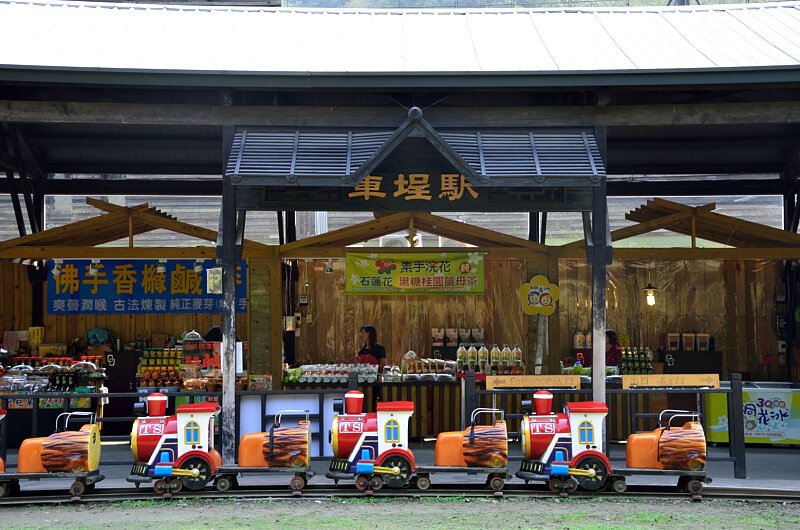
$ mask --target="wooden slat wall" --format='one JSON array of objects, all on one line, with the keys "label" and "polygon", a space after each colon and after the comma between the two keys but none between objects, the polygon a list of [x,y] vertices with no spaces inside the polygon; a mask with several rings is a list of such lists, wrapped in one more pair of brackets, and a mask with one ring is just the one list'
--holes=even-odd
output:
[{"label": "wooden slat wall", "polygon": [[[378,341],[386,347],[389,364],[399,364],[403,354],[412,349],[422,358],[431,354],[431,327],[484,327],[486,343],[519,344],[523,351],[528,352],[527,325],[516,290],[525,281],[526,271],[522,260],[487,260],[485,278],[486,291],[485,295],[425,296],[377,296],[345,295],[343,289],[344,263],[334,262],[334,273],[325,273],[326,261],[300,262],[300,293],[304,293],[304,284],[308,282],[309,306],[303,309],[303,322],[297,342],[297,363],[352,362],[360,346],[358,332],[362,324],[372,324],[378,329]],[[311,314],[311,322],[307,323],[307,314]]]},{"label": "wooden slat wall", "polygon": [[[662,347],[666,332],[707,332],[715,338],[717,350],[724,352],[723,377],[733,371],[749,373],[753,379],[782,379],[784,370],[777,366],[777,338],[773,329],[775,312],[785,310],[775,302],[775,292],[784,290],[779,262],[747,260],[731,261],[692,260],[688,261],[649,262],[626,260],[614,262],[608,269],[608,299],[607,314],[608,328],[629,336],[632,344],[654,348]],[[575,329],[590,329],[590,300],[591,270],[583,260],[564,259],[559,262],[559,284],[561,289],[560,318],[560,350],[554,354],[560,357],[571,354]],[[648,284],[648,270],[650,282],[657,287],[655,306],[647,307],[643,288]],[[773,364],[771,373],[765,372],[762,366],[763,355],[772,351]]]},{"label": "wooden slat wall", "polygon": [[2,262],[0,266],[0,330],[29,329],[31,322],[32,289],[27,274],[27,267],[11,263]]}]

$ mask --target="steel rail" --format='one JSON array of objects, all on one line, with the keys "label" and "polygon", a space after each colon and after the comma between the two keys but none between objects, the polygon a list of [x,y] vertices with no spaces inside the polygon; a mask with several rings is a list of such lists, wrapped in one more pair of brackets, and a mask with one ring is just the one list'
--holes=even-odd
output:
[{"label": "steel rail", "polygon": [[[294,501],[366,497],[365,493],[353,488],[337,488],[326,485],[309,485],[304,488],[302,495],[296,497],[286,485],[274,486],[242,486],[224,493],[209,489],[197,492],[182,491],[167,497],[151,491],[122,488],[99,489],[76,500],[62,493],[50,495],[38,495],[23,491],[17,496],[0,499],[0,506],[49,505],[84,503],[101,503],[131,501],[150,501],[227,499],[257,500],[262,499]],[[558,498],[558,494],[552,492],[541,486],[507,485],[502,492],[496,494],[479,484],[432,486],[430,490],[420,491],[412,488],[396,490],[385,488],[372,494],[373,498],[463,497],[476,498],[507,497]],[[720,487],[709,487],[703,489],[702,500],[738,500],[754,502],[800,502],[800,492],[789,490],[772,490]],[[675,486],[647,486],[631,485],[625,493],[577,491],[568,495],[575,498],[592,498],[596,497],[617,498],[653,498],[677,500],[694,500],[690,494],[676,491]]]}]

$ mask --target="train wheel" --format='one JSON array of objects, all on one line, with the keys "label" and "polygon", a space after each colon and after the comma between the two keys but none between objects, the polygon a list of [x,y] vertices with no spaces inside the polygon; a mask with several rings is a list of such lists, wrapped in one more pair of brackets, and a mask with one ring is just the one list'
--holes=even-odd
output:
[{"label": "train wheel", "polygon": [[290,489],[294,492],[298,492],[302,491],[306,483],[305,479],[303,477],[295,475],[290,481]]},{"label": "train wheel", "polygon": [[418,476],[416,482],[416,487],[421,491],[425,491],[429,489],[431,485],[431,481],[428,477],[420,476]]},{"label": "train wheel", "polygon": [[226,492],[230,490],[232,486],[232,482],[229,478],[225,477],[221,477],[216,480],[215,486],[218,492]]},{"label": "train wheel", "polygon": [[576,491],[578,487],[578,483],[577,482],[573,477],[569,477],[565,482],[565,491],[569,493],[575,492]]},{"label": "train wheel", "polygon": [[687,483],[686,488],[687,492],[693,495],[700,495],[703,489],[703,485],[701,481],[697,480],[691,480]]},{"label": "train wheel", "polygon": [[392,468],[397,467],[401,471],[396,475],[385,474],[383,478],[386,486],[396,489],[405,487],[410,481],[412,477],[411,465],[404,457],[397,455],[393,455],[386,459],[382,464],[382,466]]},{"label": "train wheel", "polygon": [[624,478],[620,479],[615,479],[611,484],[612,490],[617,493],[623,493],[627,490],[627,486],[626,482]]},{"label": "train wheel", "polygon": [[81,497],[86,491],[86,484],[82,482],[75,481],[71,485],[69,489],[70,494],[74,497]]},{"label": "train wheel", "polygon": [[197,457],[192,457],[183,462],[181,469],[186,470],[197,470],[198,472],[197,476],[187,477],[181,477],[181,481],[188,490],[197,491],[202,489],[211,481],[212,477],[210,466],[203,458]]},{"label": "train wheel", "polygon": [[4,498],[9,496],[11,493],[11,488],[10,483],[4,482],[0,484],[0,498]]},{"label": "train wheel", "polygon": [[162,479],[157,479],[153,484],[153,488],[155,493],[160,494],[164,494],[167,490],[167,483]]},{"label": "train wheel", "polygon": [[554,477],[547,482],[548,487],[551,491],[556,493],[561,492],[564,484],[562,480],[558,478]]},{"label": "train wheel", "polygon": [[384,485],[384,479],[379,475],[375,475],[377,476],[373,476],[370,480],[370,486],[372,490],[377,491],[381,489]]},{"label": "train wheel", "polygon": [[183,484],[181,479],[177,478],[171,480],[168,484],[170,492],[171,493],[179,493],[183,488]]},{"label": "train wheel", "polygon": [[577,469],[589,471],[593,470],[595,473],[593,477],[585,476],[579,476],[575,477],[579,485],[584,489],[591,491],[596,491],[600,490],[604,487],[608,477],[608,471],[605,464],[597,457],[589,456],[579,460],[576,466]]},{"label": "train wheel", "polygon": [[370,485],[370,481],[368,477],[364,475],[359,475],[355,481],[355,487],[360,491],[366,491]]},{"label": "train wheel", "polygon": [[496,492],[502,491],[505,482],[500,476],[495,476],[490,479],[489,484],[490,489]]}]

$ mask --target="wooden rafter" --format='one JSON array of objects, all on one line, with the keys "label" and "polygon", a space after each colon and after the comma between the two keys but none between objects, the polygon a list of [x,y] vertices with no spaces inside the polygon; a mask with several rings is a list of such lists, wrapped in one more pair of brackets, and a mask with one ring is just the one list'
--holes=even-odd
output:
[{"label": "wooden rafter", "polygon": [[735,247],[792,247],[800,245],[800,235],[748,221],[713,212],[709,206],[694,208],[662,199],[655,199],[625,215],[627,219],[644,223],[677,213],[691,213],[692,217],[676,222],[665,228],[680,234],[698,237],[710,241]]},{"label": "wooden rafter", "polygon": [[[413,230],[419,230],[476,246],[481,249],[492,249],[496,254],[501,247],[520,255],[531,255],[535,253],[546,253],[548,249],[545,245],[427,213],[404,213],[378,214],[375,219],[281,246],[281,255],[285,257],[330,257],[343,255],[344,247],[408,229],[413,226]],[[434,251],[433,249],[417,248],[416,251]],[[403,248],[404,253],[411,248]]]},{"label": "wooden rafter", "polygon": [[331,246],[345,246],[365,241],[400,231],[408,227],[411,214],[403,212],[383,216],[377,219],[368,221],[322,234],[286,244],[281,246],[281,253],[294,251],[301,248]]},{"label": "wooden rafter", "polygon": [[[126,207],[87,197],[87,203],[105,212],[96,217],[79,221],[22,237],[0,242],[0,259],[94,258],[148,258],[212,258],[216,256],[216,246],[209,245],[190,247],[132,247],[132,236],[158,229],[164,229],[210,242],[216,242],[217,232],[182,222],[146,204]],[[263,255],[270,246],[246,239],[242,253],[245,257]],[[129,247],[100,247],[100,245],[120,240],[128,237]]]}]

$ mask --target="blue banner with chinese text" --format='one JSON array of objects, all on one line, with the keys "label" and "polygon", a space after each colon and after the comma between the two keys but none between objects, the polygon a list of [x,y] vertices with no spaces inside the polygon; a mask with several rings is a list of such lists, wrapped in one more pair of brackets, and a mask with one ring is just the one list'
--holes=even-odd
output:
[{"label": "blue banner with chinese text", "polygon": [[[65,260],[59,264],[50,259],[47,268],[47,310],[49,314],[112,314],[119,313],[132,314],[155,313],[222,313],[222,294],[209,294],[207,287],[207,270],[216,267],[214,260],[203,260],[203,271],[195,271],[195,260],[170,260],[163,262],[164,272],[159,271],[159,261],[152,260],[102,260],[94,265],[97,274],[92,274],[92,260]],[[246,262],[242,260],[236,271],[236,312],[247,312]]]}]

